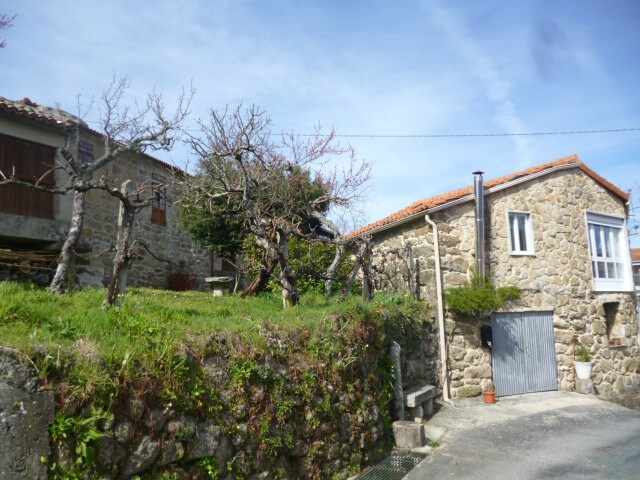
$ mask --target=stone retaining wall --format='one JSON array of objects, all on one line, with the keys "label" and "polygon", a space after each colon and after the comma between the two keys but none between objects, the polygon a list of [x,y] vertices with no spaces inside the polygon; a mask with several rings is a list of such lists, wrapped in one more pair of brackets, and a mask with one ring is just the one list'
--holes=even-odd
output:
[{"label": "stone retaining wall", "polygon": [[45,480],[47,476],[46,464],[41,460],[47,458],[50,452],[48,437],[48,428],[53,420],[54,412],[54,397],[50,392],[40,391],[37,372],[27,357],[12,349],[0,347],[0,478],[10,480]]}]

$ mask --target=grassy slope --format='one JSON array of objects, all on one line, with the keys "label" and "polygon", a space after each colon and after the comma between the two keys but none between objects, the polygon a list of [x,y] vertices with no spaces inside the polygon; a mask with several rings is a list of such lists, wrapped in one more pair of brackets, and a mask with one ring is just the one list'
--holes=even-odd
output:
[{"label": "grassy slope", "polygon": [[332,347],[324,341],[332,338],[336,327],[336,317],[348,330],[353,322],[344,321],[356,315],[375,314],[381,305],[377,303],[363,303],[358,300],[339,302],[312,295],[306,296],[299,307],[284,310],[278,295],[242,299],[237,296],[217,298],[205,292],[175,292],[146,289],[131,289],[121,309],[101,310],[104,290],[82,290],[59,296],[29,285],[0,281],[0,344],[23,351],[36,361],[41,376],[68,383],[81,401],[95,394],[109,394],[124,377],[129,381],[145,376],[170,378],[171,372],[167,370],[182,349],[202,353],[213,335],[220,334],[250,348],[261,348],[265,340],[259,329],[265,324],[271,330],[287,332],[302,339],[320,338],[324,349]]},{"label": "grassy slope", "polygon": [[204,292],[176,292],[146,289],[131,289],[122,308],[104,311],[100,308],[105,290],[82,290],[61,296],[27,285],[0,281],[0,344],[24,350],[37,345],[72,350],[75,342],[81,339],[90,342],[102,358],[113,356],[124,358],[125,352],[136,346],[141,348],[157,346],[158,342],[173,345],[184,343],[197,343],[197,339],[218,332],[239,334],[248,342],[259,341],[258,329],[262,322],[277,330],[294,331],[299,328],[322,329],[323,320],[337,314],[354,310],[354,302],[335,302],[316,296],[306,297],[299,307],[284,310],[279,299],[276,295],[242,299],[238,296],[216,297]]}]

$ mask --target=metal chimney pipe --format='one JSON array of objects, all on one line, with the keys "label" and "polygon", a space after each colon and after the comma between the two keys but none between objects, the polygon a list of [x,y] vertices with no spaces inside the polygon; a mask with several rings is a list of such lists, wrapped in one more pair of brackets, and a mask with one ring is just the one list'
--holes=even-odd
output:
[{"label": "metal chimney pipe", "polygon": [[483,171],[477,171],[473,172],[474,178],[474,194],[476,206],[476,248],[477,274],[485,278],[485,205],[484,198]]}]

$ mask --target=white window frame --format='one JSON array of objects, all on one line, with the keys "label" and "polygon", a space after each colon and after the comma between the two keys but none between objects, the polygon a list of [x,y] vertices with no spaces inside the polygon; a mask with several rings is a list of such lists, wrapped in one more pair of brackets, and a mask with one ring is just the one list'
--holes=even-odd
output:
[{"label": "white window frame", "polygon": [[[633,291],[633,279],[631,267],[629,244],[627,232],[626,218],[586,211],[587,236],[589,257],[592,274],[594,290],[612,292]],[[598,256],[595,250],[596,240],[596,231],[592,226],[604,227],[599,230],[600,240],[604,252],[602,256]],[[605,277],[599,277],[597,263],[604,263]],[[613,268],[616,278],[607,278],[611,266]],[[618,230],[617,242],[615,242],[614,230]],[[607,242],[611,254],[607,256]]]},{"label": "white window frame", "polygon": [[[507,211],[507,221],[509,234],[508,237],[509,244],[507,245],[512,256],[535,256],[535,248],[533,222],[533,216],[531,212],[515,211]],[[519,229],[518,217],[525,217],[525,222],[524,231],[527,244],[527,249],[522,249],[520,245],[520,236],[518,235]]]}]

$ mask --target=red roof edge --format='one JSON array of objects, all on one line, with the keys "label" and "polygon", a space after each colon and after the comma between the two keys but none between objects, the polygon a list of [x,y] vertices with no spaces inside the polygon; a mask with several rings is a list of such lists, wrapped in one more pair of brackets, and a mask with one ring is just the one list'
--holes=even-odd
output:
[{"label": "red roof edge", "polygon": [[[540,173],[546,170],[550,173],[557,167],[574,165],[609,191],[622,199],[625,203],[629,201],[629,195],[613,184],[608,181],[588,167],[579,158],[577,154],[563,158],[491,180],[484,182],[485,188],[490,188],[502,185],[518,179],[524,177]],[[473,193],[473,185],[418,201],[407,207],[391,215],[357,230],[347,235],[351,237],[358,236],[385,226],[397,223],[433,208],[464,197]]]}]

